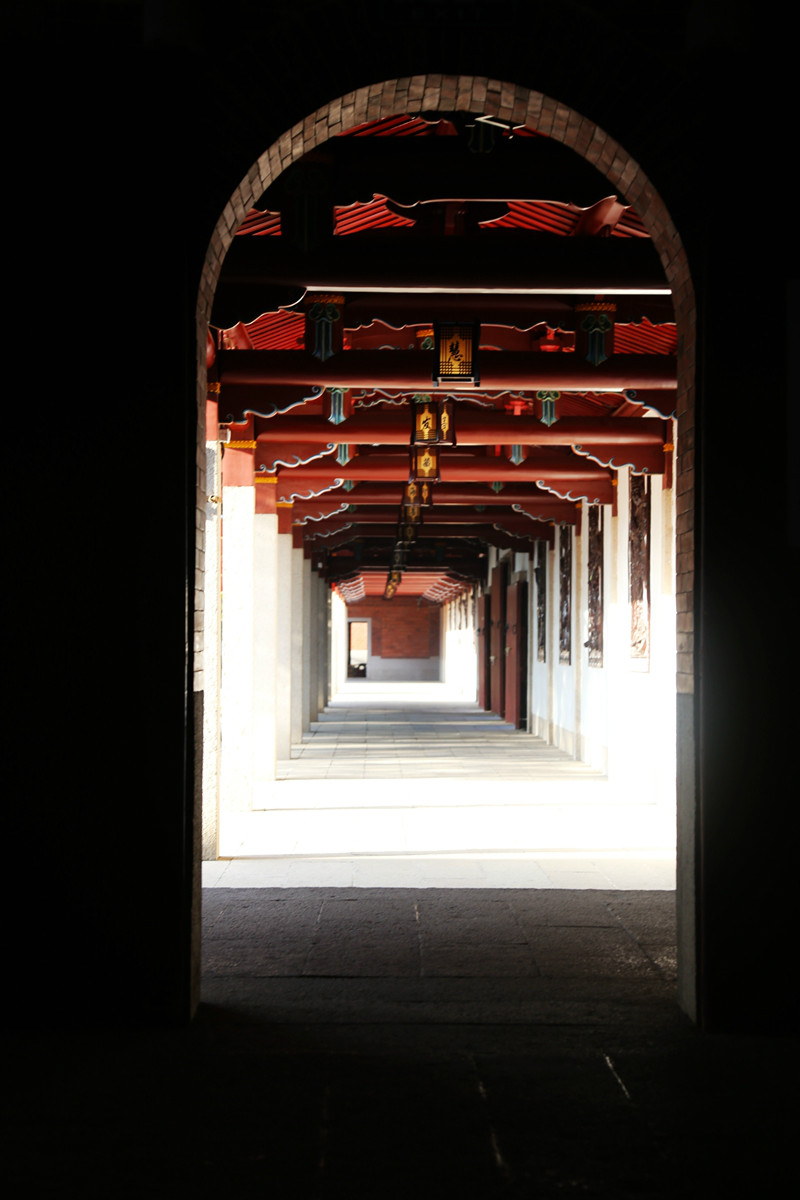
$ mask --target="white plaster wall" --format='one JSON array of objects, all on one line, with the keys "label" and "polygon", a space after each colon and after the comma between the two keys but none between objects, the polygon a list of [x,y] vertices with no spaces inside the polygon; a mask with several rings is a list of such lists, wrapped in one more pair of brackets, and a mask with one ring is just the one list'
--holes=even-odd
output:
[{"label": "white plaster wall", "polygon": [[331,594],[330,635],[330,697],[335,696],[340,689],[347,677],[348,643],[348,634],[347,607],[338,592],[334,590]]},{"label": "white plaster wall", "polygon": [[302,739],[303,723],[304,684],[305,680],[304,662],[308,657],[305,647],[307,642],[306,615],[307,600],[303,550],[293,547],[291,553],[292,590],[291,599],[291,745],[300,743]]},{"label": "white plaster wall", "polygon": [[[578,643],[581,663],[580,682],[580,726],[578,740],[578,759],[606,772],[608,764],[608,684],[607,675],[608,653],[604,628],[604,664],[602,668],[589,666],[589,651],[585,644],[589,635],[588,556],[589,545],[588,530],[588,505],[584,502],[582,510],[582,523],[583,535],[580,539],[580,565],[579,630]],[[611,517],[611,506],[603,506],[603,530],[604,542],[603,567],[604,611],[607,603],[608,582],[614,555],[610,533]]]},{"label": "white plaster wall", "polygon": [[609,778],[629,796],[674,810],[676,761],[675,742],[675,678],[676,660],[674,578],[674,490],[664,490],[662,477],[651,478],[651,532],[650,561],[651,609],[649,660],[635,660],[630,657],[630,620],[628,600],[628,542],[629,472],[619,472],[619,514],[614,542],[616,557],[614,601],[607,616],[607,629],[613,641],[614,654],[609,666]]},{"label": "white plaster wall", "polygon": [[278,540],[278,517],[274,514],[255,514],[253,521],[254,526],[252,627],[253,631],[251,693],[253,697],[252,750],[252,803],[254,807],[263,807],[267,802],[276,777],[276,711],[278,642],[277,638],[278,588],[279,579],[277,550]]},{"label": "white plaster wall", "polygon": [[217,859],[218,853],[218,813],[220,793],[220,700],[221,580],[220,531],[221,453],[219,443],[215,441],[206,444],[206,487],[208,496],[218,498],[206,501],[205,522],[204,650],[203,762],[202,767],[202,853],[205,860]]},{"label": "white plaster wall", "polygon": [[465,699],[475,700],[477,695],[477,657],[474,596],[470,594],[466,607],[457,603],[450,603],[442,607],[442,645],[444,649],[442,676],[446,683]]},{"label": "white plaster wall", "polygon": [[222,624],[223,634],[221,680],[221,809],[225,812],[250,810],[252,798],[252,748],[253,702],[252,658],[253,646],[253,549],[255,508],[253,487],[230,487],[223,490],[224,555],[223,565]]},{"label": "white plaster wall", "polygon": [[276,606],[276,573],[277,517],[255,513],[254,487],[233,487],[223,489],[223,533],[224,539],[222,613],[220,812],[219,838],[220,854],[225,852],[225,815],[245,811],[264,803],[275,777]]},{"label": "white plaster wall", "polygon": [[293,659],[292,650],[294,589],[292,535],[282,532],[278,535],[277,564],[277,593],[278,597],[277,616],[277,653],[275,721],[277,758],[283,760],[291,758]]},{"label": "white plaster wall", "polygon": [[367,661],[367,680],[372,681],[439,681],[441,677],[441,661],[439,656],[427,658],[386,658],[370,655]]}]

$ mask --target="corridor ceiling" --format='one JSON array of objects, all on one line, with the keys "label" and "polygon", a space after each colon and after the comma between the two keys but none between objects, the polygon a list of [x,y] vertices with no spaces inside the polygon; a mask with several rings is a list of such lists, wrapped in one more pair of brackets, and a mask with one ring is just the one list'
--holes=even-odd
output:
[{"label": "corridor ceiling", "polygon": [[[660,474],[671,469],[672,423],[676,392],[676,334],[669,288],[647,232],[623,196],[609,195],[608,181],[582,158],[537,131],[455,113],[430,117],[402,115],[353,128],[304,156],[276,180],[243,222],[222,268],[208,345],[209,378],[219,401],[220,440],[251,451],[255,480],[273,480],[278,509],[315,564],[349,602],[384,593],[393,562],[399,574],[395,593],[443,603],[485,576],[487,546],[527,551],[536,539],[552,540],[556,524],[579,524],[581,502],[615,504],[617,469]],[[415,397],[452,400],[456,444],[439,446],[440,478],[412,530],[402,518]],[[479,326],[478,382],[435,382],[435,334],[439,321]]]}]

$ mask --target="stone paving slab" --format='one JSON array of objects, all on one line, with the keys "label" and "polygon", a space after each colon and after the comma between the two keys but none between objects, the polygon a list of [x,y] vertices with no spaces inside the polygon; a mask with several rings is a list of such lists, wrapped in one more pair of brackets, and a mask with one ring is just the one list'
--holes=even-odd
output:
[{"label": "stone paving slab", "polygon": [[[73,1031],[50,1030],[14,1031],[6,1058],[7,1183],[13,1195],[215,1200],[222,1195],[242,1200],[557,1200],[572,1194],[598,1200],[681,1200],[696,1197],[782,1197],[795,1191],[797,1039],[702,1036],[676,1008],[674,975],[652,953],[652,941],[674,949],[674,894],[604,890],[278,888],[206,889],[203,1002],[192,1028]],[[313,954],[326,958],[325,974],[309,973]],[[514,927],[524,931],[524,941],[510,941]],[[429,951],[439,973],[427,973]]]}]

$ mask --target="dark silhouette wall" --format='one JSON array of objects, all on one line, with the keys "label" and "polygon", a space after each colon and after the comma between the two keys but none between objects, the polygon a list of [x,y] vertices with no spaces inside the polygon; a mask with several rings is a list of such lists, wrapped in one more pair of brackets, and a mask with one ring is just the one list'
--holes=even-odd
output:
[{"label": "dark silhouette wall", "polygon": [[46,922],[19,930],[20,1011],[35,1021],[187,1021],[194,1005],[191,960],[198,807],[193,734],[202,712],[202,691],[192,691],[195,571],[202,570],[202,551],[195,546],[197,293],[208,242],[233,190],[268,146],[319,106],[360,86],[430,72],[482,75],[544,92],[606,129],[642,167],[663,199],[686,248],[697,301],[694,596],[696,692],[679,700],[682,751],[696,773],[697,927],[701,1019],[708,1028],[778,1028],[794,1020],[780,955],[794,928],[792,773],[798,721],[792,655],[797,603],[797,548],[789,520],[788,365],[796,337],[787,302],[794,252],[789,164],[794,158],[786,38],[762,27],[756,5],[699,3],[647,6],[621,20],[603,4],[426,0],[380,10],[356,0],[345,6],[321,1],[279,8],[233,0],[229,4],[73,5],[10,11],[7,46],[43,104],[28,107],[10,136],[15,222],[7,227],[8,283],[16,318],[6,381],[15,419],[10,524],[13,560],[9,654],[14,666],[12,745],[25,782],[12,804],[14,844],[45,857]]}]

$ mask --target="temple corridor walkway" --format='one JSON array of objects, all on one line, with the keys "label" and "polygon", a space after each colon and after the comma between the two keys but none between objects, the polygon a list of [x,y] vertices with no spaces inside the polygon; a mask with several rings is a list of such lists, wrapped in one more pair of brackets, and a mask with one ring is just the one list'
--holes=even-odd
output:
[{"label": "temple corridor walkway", "polygon": [[204,864],[204,886],[504,887],[670,889],[674,887],[675,809],[660,805],[538,739],[515,729],[439,684],[378,683],[349,680],[287,760],[278,764],[278,778],[256,812],[224,816],[219,861]]}]

